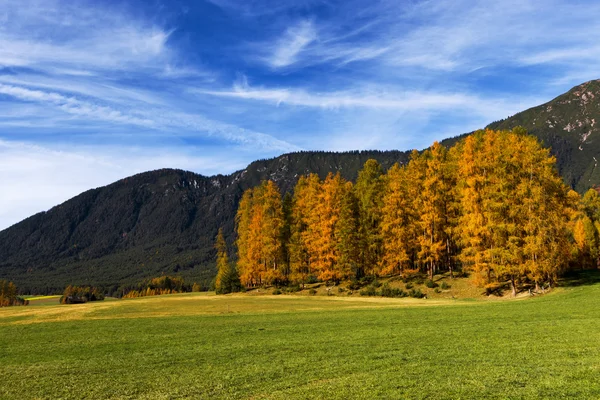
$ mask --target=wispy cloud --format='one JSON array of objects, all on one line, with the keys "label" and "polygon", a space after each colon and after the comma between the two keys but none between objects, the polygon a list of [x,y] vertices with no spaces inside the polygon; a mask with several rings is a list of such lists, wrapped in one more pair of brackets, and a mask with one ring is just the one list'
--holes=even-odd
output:
[{"label": "wispy cloud", "polygon": [[[336,11],[324,18],[315,17],[311,22],[311,30],[318,33],[318,40],[311,39],[308,45],[300,38],[302,51],[293,51],[294,46],[289,46],[290,53],[294,55],[288,63],[286,57],[281,57],[283,66],[294,64],[298,67],[330,65],[335,68],[356,62],[371,61],[378,64],[368,67],[393,75],[393,68],[417,68],[436,71],[456,71],[467,72],[476,68],[513,64],[536,64],[563,60],[581,50],[585,58],[592,58],[590,54],[598,55],[594,35],[587,34],[600,28],[600,23],[596,17],[600,12],[600,5],[587,2],[575,4],[556,0],[547,2],[542,6],[533,0],[492,3],[481,1],[461,0],[449,2],[398,2],[374,1],[365,9],[360,1],[350,1],[330,5]],[[260,44],[266,48],[278,48],[283,39],[275,39],[268,43]],[[276,65],[271,58],[266,58],[267,65]],[[311,35],[297,35],[302,38]],[[555,47],[550,52],[547,47]]]},{"label": "wispy cloud", "polygon": [[326,92],[311,92],[301,89],[275,88],[254,88],[249,86],[245,78],[233,86],[232,90],[216,91],[195,91],[204,94],[235,99],[250,100],[269,103],[279,106],[284,104],[294,106],[328,109],[344,109],[361,108],[382,111],[408,112],[413,111],[429,111],[442,112],[448,110],[459,110],[487,117],[510,114],[521,110],[526,105],[530,106],[541,100],[539,97],[531,98],[524,96],[512,99],[496,99],[484,98],[474,94],[456,92],[412,91],[403,91],[393,86],[381,87],[357,87],[353,90]]},{"label": "wispy cloud", "polygon": [[47,106],[52,106],[65,113],[78,117],[84,117],[88,120],[93,120],[119,124],[128,124],[146,128],[161,130],[169,132],[176,128],[185,128],[182,132],[172,134],[179,136],[191,135],[190,131],[203,134],[236,143],[269,150],[289,151],[298,150],[298,147],[286,142],[265,134],[237,127],[233,125],[212,120],[199,115],[193,115],[167,109],[138,110],[134,109],[125,112],[106,106],[97,104],[71,96],[67,96],[54,92],[49,92],[4,84],[0,84],[0,93],[24,101],[41,103]]},{"label": "wispy cloud", "polygon": [[298,56],[306,47],[316,40],[318,36],[312,21],[308,20],[304,20],[287,29],[283,36],[273,47],[272,53],[268,58],[268,62],[272,67],[277,68],[286,67],[295,63]]},{"label": "wispy cloud", "polygon": [[68,114],[117,123],[133,124],[152,128],[153,124],[151,120],[126,115],[120,111],[104,106],[97,105],[89,102],[80,100],[74,97],[69,97],[56,93],[37,90],[31,90],[26,88],[2,84],[0,84],[0,94],[8,95],[20,100],[27,101],[39,102],[54,106]]},{"label": "wispy cloud", "polygon": [[125,19],[121,13],[98,7],[84,7],[71,3],[59,2],[51,0],[44,2],[25,0],[21,2],[4,1],[3,6],[4,23],[0,29],[0,66],[12,66],[62,69],[77,74],[103,69],[160,68],[168,63],[174,55],[166,45],[172,31],[133,19]]}]

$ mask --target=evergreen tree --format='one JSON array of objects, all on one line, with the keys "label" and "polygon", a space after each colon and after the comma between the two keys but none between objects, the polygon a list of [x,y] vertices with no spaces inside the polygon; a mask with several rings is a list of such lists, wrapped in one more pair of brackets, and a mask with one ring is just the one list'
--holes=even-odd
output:
[{"label": "evergreen tree", "polygon": [[356,276],[360,263],[360,211],[358,201],[353,190],[353,186],[351,182],[345,182],[343,189],[339,214],[339,219],[335,227],[336,249],[338,256],[336,270],[337,268],[337,276],[341,279],[347,279]]},{"label": "evergreen tree", "polygon": [[218,270],[215,282],[215,290],[217,294],[225,294],[239,291],[240,287],[239,277],[236,270],[231,265],[229,262],[226,242],[224,238],[222,228],[220,228],[217,235],[216,240],[215,247],[217,251],[217,270]]},{"label": "evergreen tree", "polygon": [[381,166],[376,160],[370,159],[365,164],[362,170],[359,172],[355,187],[356,196],[358,200],[360,213],[361,241],[361,265],[359,269],[359,275],[366,274],[376,274],[377,272],[382,254],[381,225],[381,211],[383,204],[384,185],[383,170]]}]

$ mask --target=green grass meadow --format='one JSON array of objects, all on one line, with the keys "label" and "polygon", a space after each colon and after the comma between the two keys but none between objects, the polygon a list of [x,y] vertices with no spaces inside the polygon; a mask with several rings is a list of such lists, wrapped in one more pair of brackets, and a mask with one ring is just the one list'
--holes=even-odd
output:
[{"label": "green grass meadow", "polygon": [[154,399],[189,398],[252,398],[256,399],[323,398],[341,399],[358,398],[472,399],[483,398],[600,398],[600,284],[560,288],[544,296],[512,300],[485,300],[349,298],[318,296],[260,296],[238,295],[219,296],[195,293],[74,305],[45,305],[0,309],[0,398],[19,399],[141,398]]}]

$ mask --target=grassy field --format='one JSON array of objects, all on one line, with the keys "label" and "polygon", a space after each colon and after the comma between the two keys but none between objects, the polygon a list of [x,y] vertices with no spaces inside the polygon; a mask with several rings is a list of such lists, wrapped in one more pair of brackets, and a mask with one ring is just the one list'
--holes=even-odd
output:
[{"label": "grassy field", "polygon": [[600,398],[600,284],[585,284],[557,289],[542,297],[495,301],[438,299],[425,300],[312,296],[268,296],[187,294],[73,305],[50,305],[0,309],[0,398],[149,398],[381,398]]}]

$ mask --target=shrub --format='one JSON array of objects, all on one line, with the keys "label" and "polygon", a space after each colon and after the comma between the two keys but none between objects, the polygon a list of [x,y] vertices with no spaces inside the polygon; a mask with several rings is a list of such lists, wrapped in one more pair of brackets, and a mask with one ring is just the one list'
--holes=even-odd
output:
[{"label": "shrub", "polygon": [[408,284],[407,282],[405,286],[406,288],[408,290],[413,288],[413,284],[409,282]]},{"label": "shrub", "polygon": [[277,288],[278,289],[276,289],[271,293],[274,295],[278,295],[282,294],[282,291],[281,290]]},{"label": "shrub", "polygon": [[436,287],[434,290],[435,293],[441,293],[441,290],[440,289]]},{"label": "shrub", "polygon": [[374,285],[370,285],[360,291],[360,295],[363,296],[377,296],[378,294],[376,287],[372,286]]},{"label": "shrub", "polygon": [[362,286],[360,282],[356,279],[353,279],[350,283],[348,287],[351,290],[357,290],[361,288]]},{"label": "shrub", "polygon": [[359,282],[360,282],[361,286],[365,286],[371,284],[375,278],[374,276],[370,275],[369,275],[361,278]]},{"label": "shrub", "polygon": [[16,286],[11,282],[4,280],[0,280],[0,307],[11,306],[24,305],[28,305],[29,301],[22,298],[17,295],[18,291]]},{"label": "shrub", "polygon": [[425,287],[432,288],[436,288],[438,285],[432,280],[427,280],[425,284],[427,286]]},{"label": "shrub", "polygon": [[313,275],[309,275],[307,278],[307,283],[309,284],[313,284],[318,282],[318,281],[317,277]]},{"label": "shrub", "polygon": [[318,292],[314,289],[310,289],[309,292],[310,295],[314,295]]},{"label": "shrub", "polygon": [[411,289],[409,292],[409,296],[415,298],[424,298],[425,296],[426,295],[422,293],[420,289]]},{"label": "shrub", "polygon": [[287,287],[287,291],[292,293],[297,292],[298,292],[302,289],[301,288],[299,284],[295,284]]},{"label": "shrub", "polygon": [[104,294],[97,288],[89,286],[83,286],[81,287],[69,285],[64,291],[62,296],[60,299],[60,304],[72,304],[85,303],[89,301],[100,301],[104,300]]},{"label": "shrub", "polygon": [[384,297],[398,298],[405,297],[407,296],[406,292],[399,288],[392,288],[385,284],[381,289],[381,296]]},{"label": "shrub", "polygon": [[346,291],[346,289],[342,287],[338,287],[338,293],[342,293]]},{"label": "shrub", "polygon": [[446,282],[444,282],[446,281],[442,282],[440,287],[442,288],[440,289],[446,290],[450,289],[451,286]]}]

